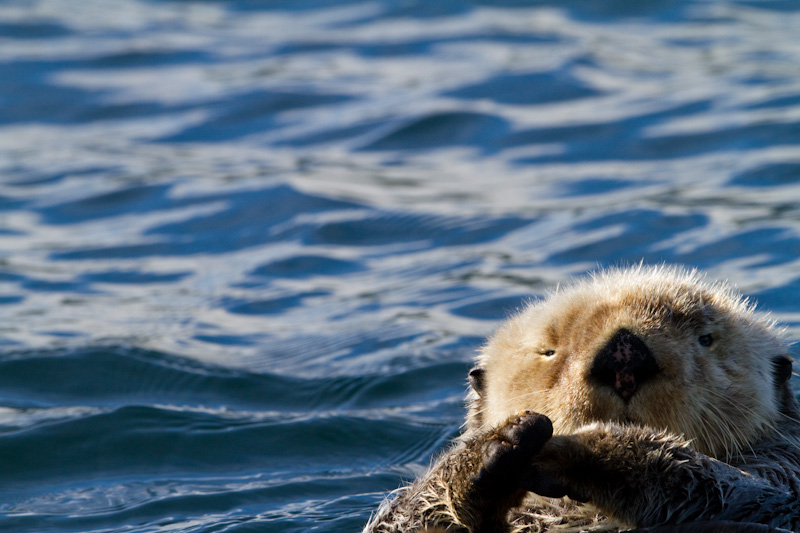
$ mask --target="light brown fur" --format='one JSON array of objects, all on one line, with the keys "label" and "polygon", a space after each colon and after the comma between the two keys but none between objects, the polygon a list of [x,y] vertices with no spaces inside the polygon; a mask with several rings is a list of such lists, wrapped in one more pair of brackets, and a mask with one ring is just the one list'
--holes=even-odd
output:
[{"label": "light brown fur", "polygon": [[[608,530],[693,523],[696,531],[722,531],[732,519],[793,529],[800,527],[800,411],[789,384],[787,351],[774,324],[755,313],[753,307],[724,284],[708,283],[696,272],[667,267],[640,267],[601,272],[586,280],[573,283],[532,304],[501,326],[477,357],[465,434],[426,474],[380,510],[364,531],[421,531],[425,527],[456,531],[486,532],[566,530]],[[599,378],[593,366],[606,345],[621,331],[629,332],[645,344],[658,369],[646,379],[637,376],[635,392],[628,398]],[[528,490],[549,496],[571,495],[573,499],[538,496]]]},{"label": "light brown fur", "polygon": [[[474,395],[468,421],[471,428],[486,428],[499,424],[512,415],[527,410],[545,414],[553,421],[555,434],[568,434],[593,421],[614,421],[666,429],[691,441],[697,451],[725,460],[747,448],[749,443],[770,431],[779,419],[779,396],[772,384],[772,357],[786,353],[773,325],[754,314],[752,307],[722,284],[706,284],[697,273],[664,267],[609,271],[555,292],[545,300],[533,304],[501,327],[482,350],[477,363],[486,370],[484,399]],[[624,326],[647,342],[662,369],[661,378],[643,385],[627,405],[610,389],[591,385],[588,374],[592,358],[612,334]],[[707,333],[715,339],[711,347],[702,347],[696,340]],[[542,355],[552,349],[555,355]]]}]

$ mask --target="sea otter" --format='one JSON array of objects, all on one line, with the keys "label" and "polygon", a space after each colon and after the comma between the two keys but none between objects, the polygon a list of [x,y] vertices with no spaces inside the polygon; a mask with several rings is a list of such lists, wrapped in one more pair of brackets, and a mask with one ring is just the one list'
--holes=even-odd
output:
[{"label": "sea otter", "polygon": [[366,526],[365,532],[435,531],[462,532],[618,531],[644,527],[648,531],[755,531],[800,530],[800,407],[790,388],[792,364],[775,324],[755,313],[754,306],[723,283],[709,283],[699,274],[678,267],[640,267],[607,270],[560,288],[541,301],[534,302],[505,323],[484,346],[469,377],[471,388],[465,432],[425,475],[387,500]]}]

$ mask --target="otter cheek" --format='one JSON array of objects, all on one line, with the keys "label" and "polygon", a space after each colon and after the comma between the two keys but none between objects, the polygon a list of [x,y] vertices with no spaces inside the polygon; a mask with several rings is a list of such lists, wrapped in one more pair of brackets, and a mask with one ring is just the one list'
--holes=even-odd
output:
[{"label": "otter cheek", "polygon": [[487,428],[496,427],[504,423],[510,416],[521,413],[526,410],[518,405],[518,393],[512,388],[506,388],[494,387],[489,390],[486,397],[485,410],[485,425]]}]

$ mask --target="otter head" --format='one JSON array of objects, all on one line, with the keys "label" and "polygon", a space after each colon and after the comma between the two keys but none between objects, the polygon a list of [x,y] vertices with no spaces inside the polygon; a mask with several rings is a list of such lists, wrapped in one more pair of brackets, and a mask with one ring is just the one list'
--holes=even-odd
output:
[{"label": "otter head", "polygon": [[696,273],[668,267],[641,267],[624,270],[609,270],[567,287],[529,306],[502,326],[484,347],[470,376],[473,391],[468,426],[475,429],[496,426],[514,414],[530,409],[551,418],[556,433],[570,433],[588,422],[609,421],[668,430],[689,439],[697,450],[718,458],[730,458],[774,432],[794,400],[788,386],[792,368],[784,346],[771,323],[755,315],[752,306],[724,285],[706,283]]}]

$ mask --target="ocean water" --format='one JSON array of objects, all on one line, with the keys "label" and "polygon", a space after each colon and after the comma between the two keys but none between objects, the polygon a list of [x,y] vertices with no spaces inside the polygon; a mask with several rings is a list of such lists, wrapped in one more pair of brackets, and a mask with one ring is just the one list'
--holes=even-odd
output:
[{"label": "ocean water", "polygon": [[784,325],[790,343],[800,336],[800,3],[789,0],[687,1],[274,0],[270,1],[6,0],[0,4],[0,530],[22,532],[342,532],[359,530],[386,493],[418,474],[461,428],[467,369],[483,338],[520,305],[569,277],[608,265],[664,262],[686,264],[732,282]]}]

